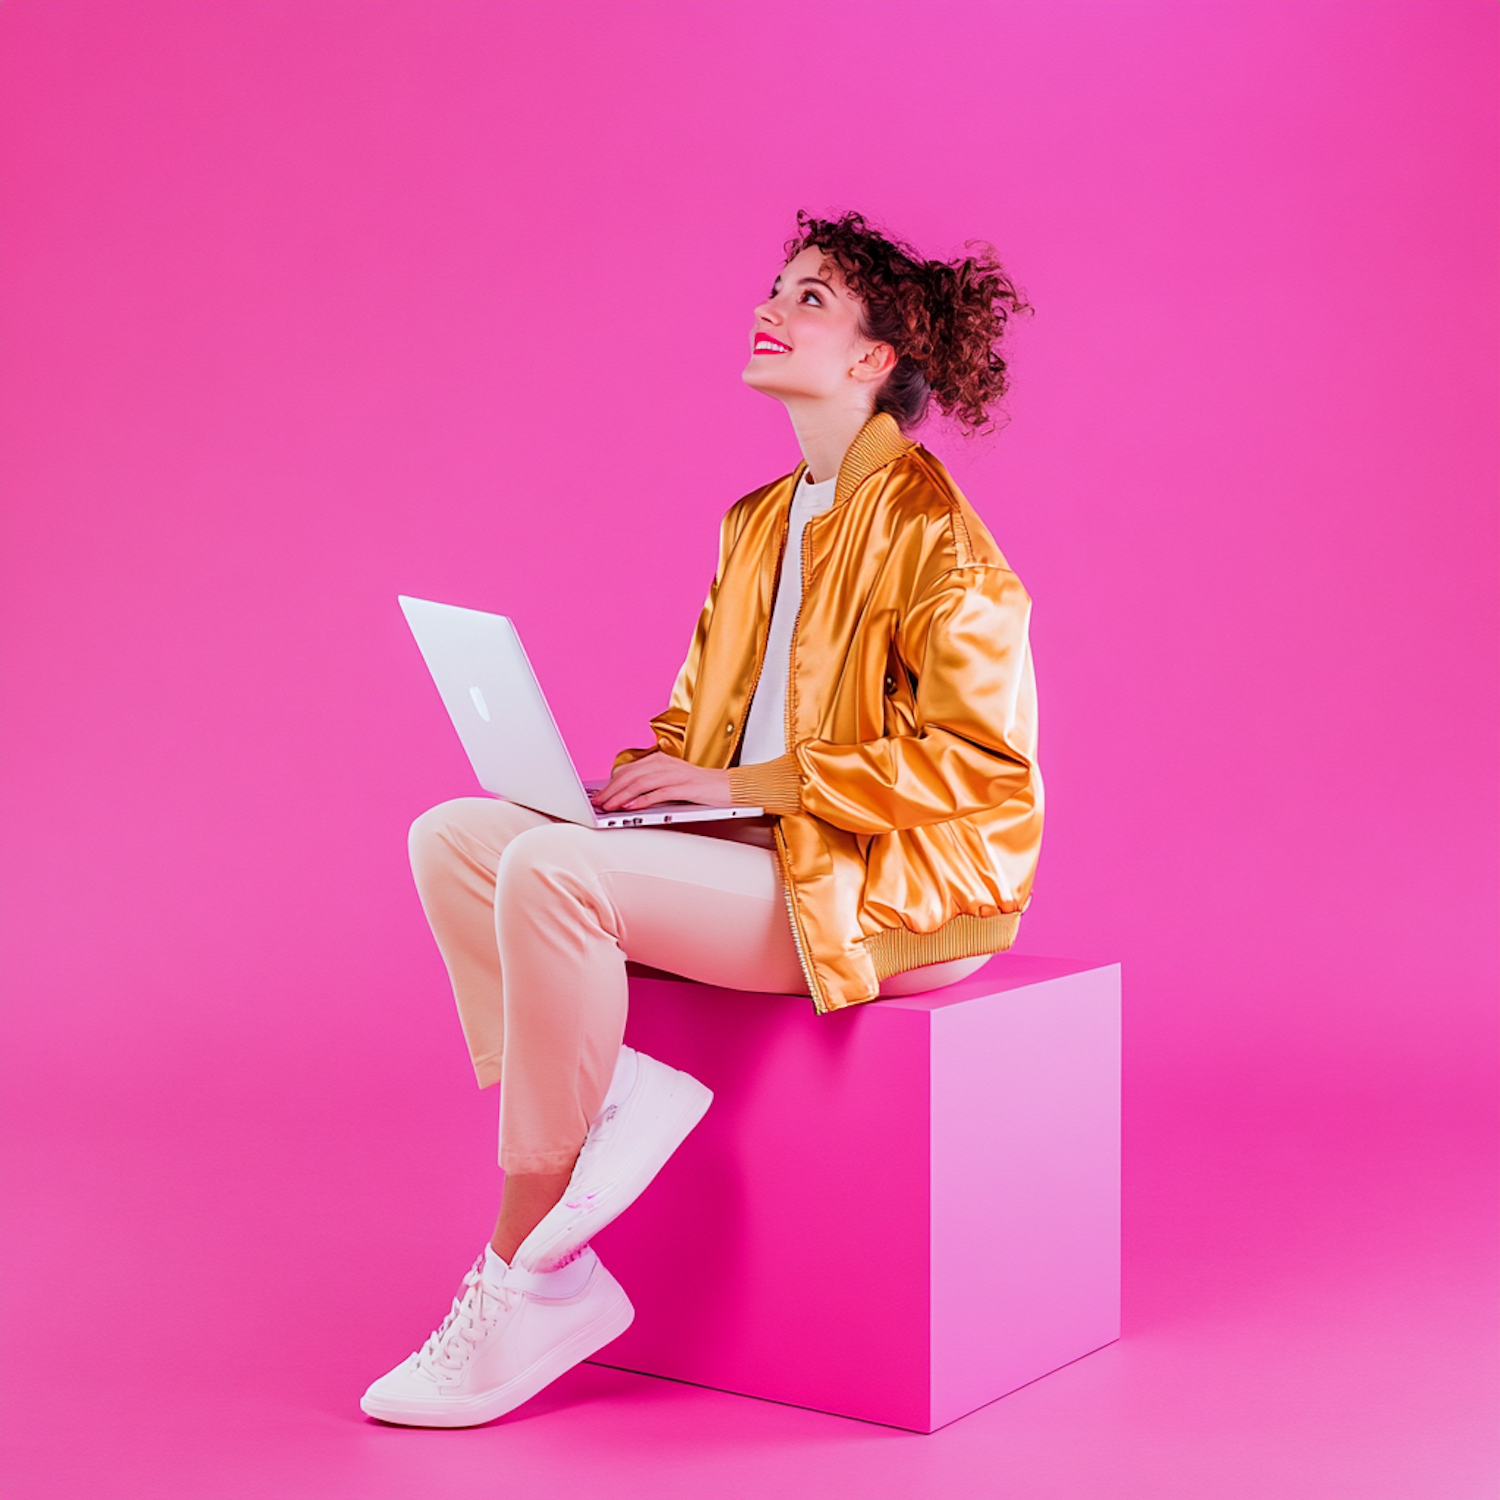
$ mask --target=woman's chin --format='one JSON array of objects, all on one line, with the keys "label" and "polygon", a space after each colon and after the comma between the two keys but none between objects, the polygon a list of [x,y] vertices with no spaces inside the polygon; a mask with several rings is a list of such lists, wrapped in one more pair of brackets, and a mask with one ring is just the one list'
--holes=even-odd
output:
[{"label": "woman's chin", "polygon": [[750,388],[777,399],[784,399],[786,395],[795,393],[787,391],[781,382],[777,380],[775,372],[766,368],[764,364],[757,362],[768,358],[764,356],[752,356],[750,363],[742,370],[742,381]]}]

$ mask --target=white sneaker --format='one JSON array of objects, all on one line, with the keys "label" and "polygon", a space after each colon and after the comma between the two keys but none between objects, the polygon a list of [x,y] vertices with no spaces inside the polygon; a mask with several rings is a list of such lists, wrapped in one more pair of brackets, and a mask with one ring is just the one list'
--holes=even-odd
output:
[{"label": "white sneaker", "polygon": [[514,1409],[625,1331],[635,1312],[621,1286],[590,1251],[577,1261],[578,1273],[562,1278],[570,1295],[543,1297],[528,1289],[541,1279],[512,1269],[500,1285],[485,1279],[483,1254],[469,1272],[448,1316],[421,1349],[371,1385],[359,1403],[366,1414],[389,1423],[427,1427],[464,1427],[488,1422]]},{"label": "white sneaker", "polygon": [[609,1102],[591,1127],[563,1197],[523,1241],[513,1257],[514,1264],[531,1272],[545,1272],[569,1262],[599,1231],[625,1210],[642,1192],[706,1112],[713,1098],[711,1090],[689,1075],[635,1051],[635,1083],[618,1103]]}]

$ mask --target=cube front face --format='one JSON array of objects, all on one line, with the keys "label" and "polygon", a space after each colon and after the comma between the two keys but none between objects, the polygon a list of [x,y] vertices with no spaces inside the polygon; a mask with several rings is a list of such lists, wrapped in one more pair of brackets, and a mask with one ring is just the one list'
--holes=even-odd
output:
[{"label": "cube front face", "polygon": [[816,1017],[805,998],[719,990],[675,980],[632,979],[629,1042],[701,1079],[716,1092],[714,1106],[636,1207],[601,1234],[595,1244],[638,1308],[634,1326],[603,1353],[603,1363],[926,1432],[1118,1336],[1119,969],[1004,956],[953,989]]},{"label": "cube front face", "polygon": [[600,1358],[611,1365],[919,1430],[925,1427],[929,1403],[929,1018],[864,1006],[818,1018],[806,998],[720,990],[681,981],[633,978],[628,1037],[630,1044],[699,1078],[716,1092],[708,1114],[636,1206],[597,1238],[595,1247],[637,1305],[636,1321]]}]

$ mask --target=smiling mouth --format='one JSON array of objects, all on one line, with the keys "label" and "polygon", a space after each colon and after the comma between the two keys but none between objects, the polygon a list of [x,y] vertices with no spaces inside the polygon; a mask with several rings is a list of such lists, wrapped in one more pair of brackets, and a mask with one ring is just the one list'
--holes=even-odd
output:
[{"label": "smiling mouth", "polygon": [[758,333],[755,337],[753,347],[753,354],[782,354],[790,352],[792,347],[764,333]]}]

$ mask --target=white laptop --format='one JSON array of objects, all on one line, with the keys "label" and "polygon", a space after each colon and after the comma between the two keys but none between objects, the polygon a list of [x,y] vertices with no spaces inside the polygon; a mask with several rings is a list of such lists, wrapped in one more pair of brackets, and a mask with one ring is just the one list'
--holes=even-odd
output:
[{"label": "white laptop", "polygon": [[644,810],[604,812],[593,807],[589,793],[603,787],[604,782],[582,782],[510,619],[506,617],[399,595],[403,611],[481,786],[491,793],[553,817],[600,829],[761,817],[760,807],[713,807],[683,802],[663,803]]}]

